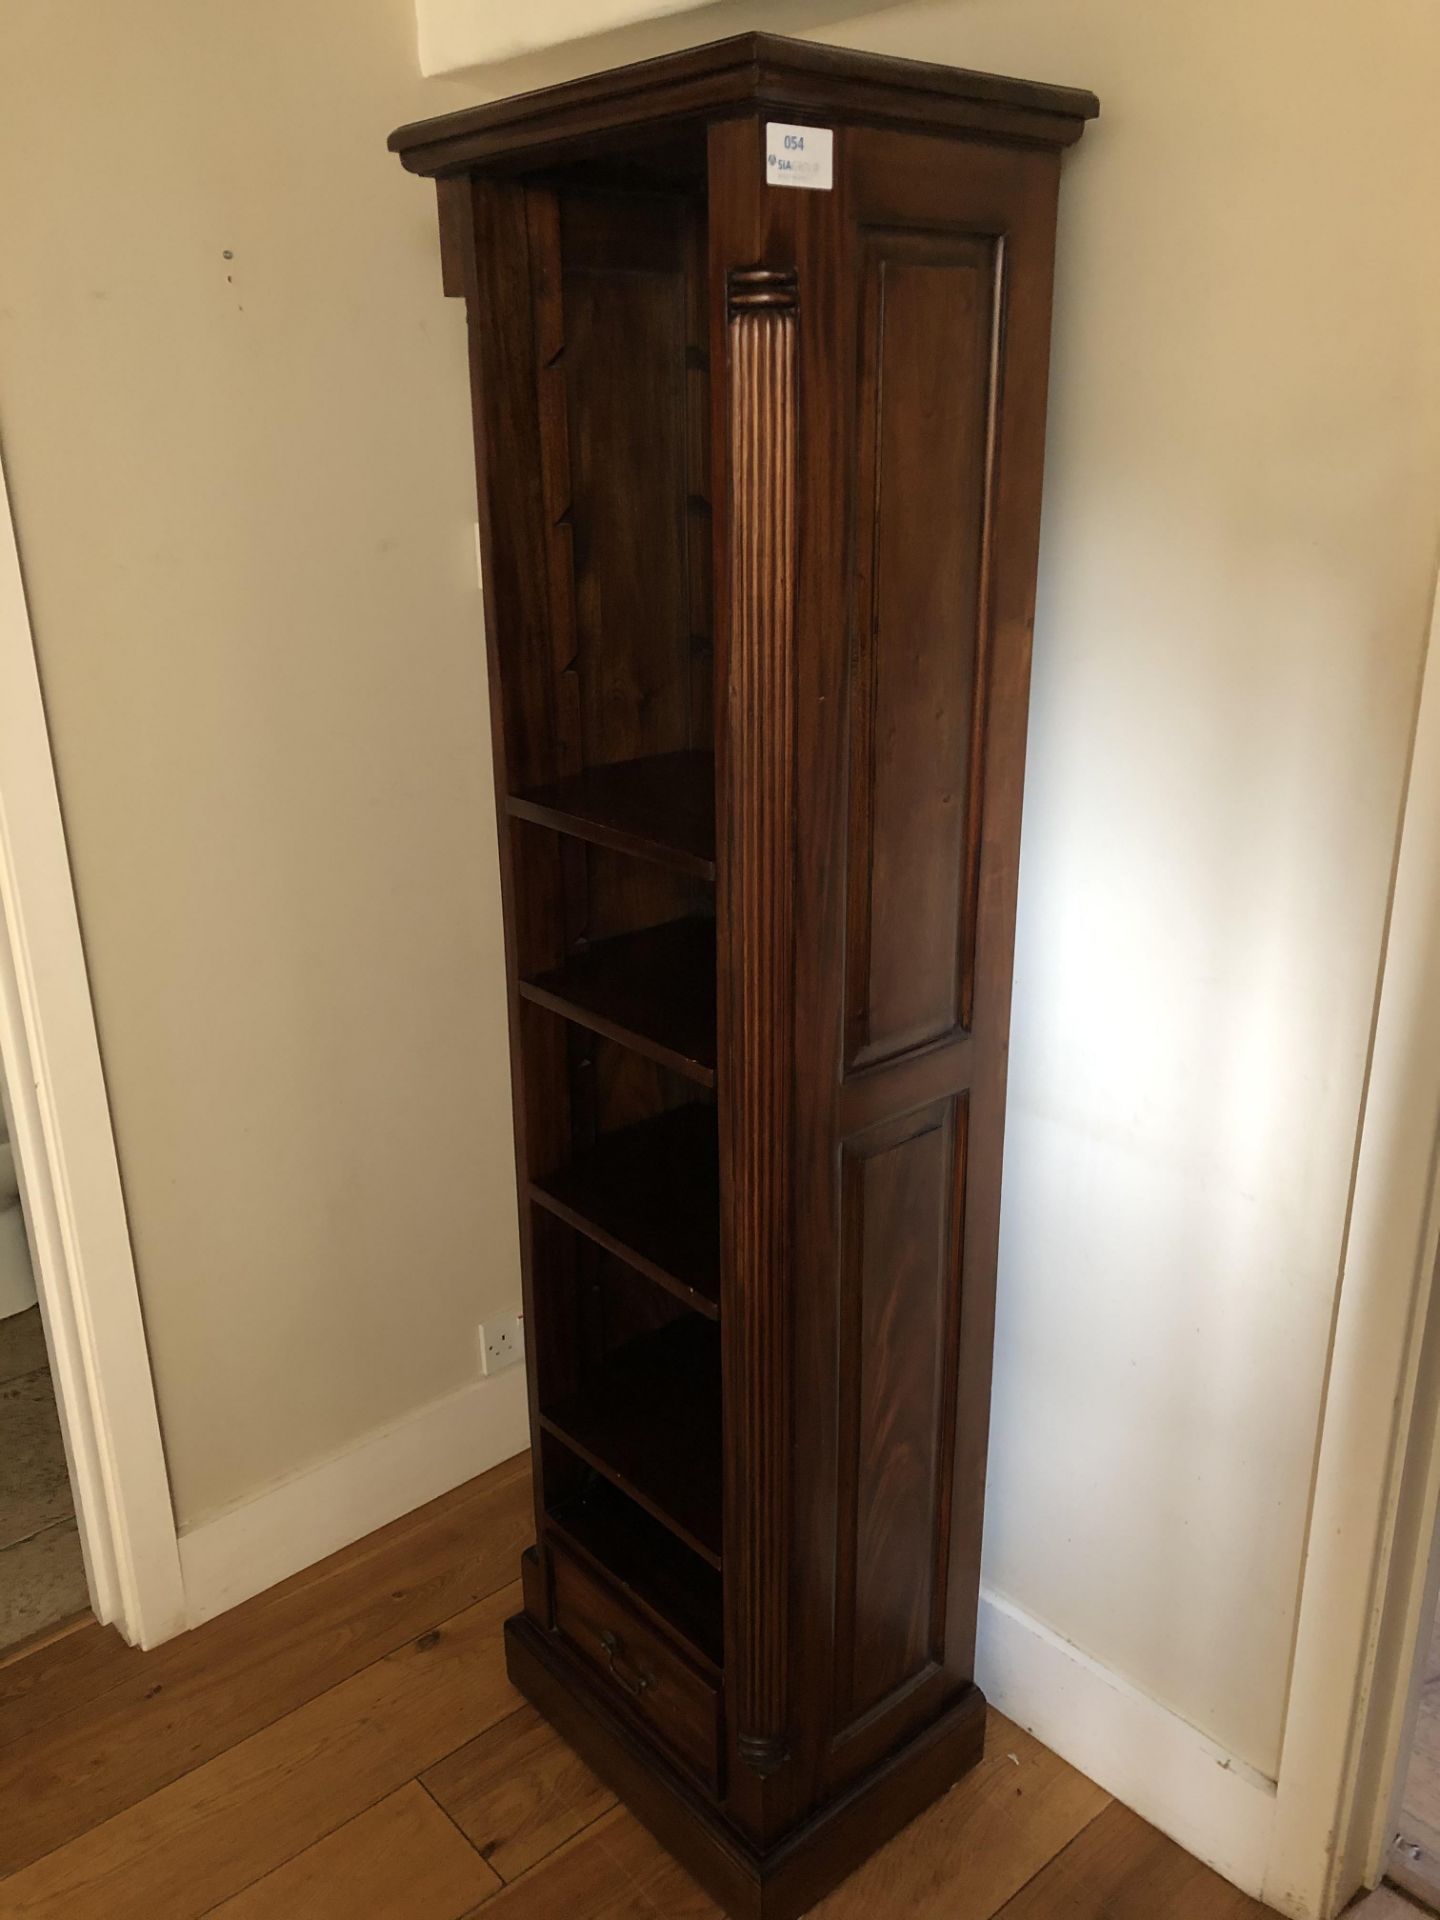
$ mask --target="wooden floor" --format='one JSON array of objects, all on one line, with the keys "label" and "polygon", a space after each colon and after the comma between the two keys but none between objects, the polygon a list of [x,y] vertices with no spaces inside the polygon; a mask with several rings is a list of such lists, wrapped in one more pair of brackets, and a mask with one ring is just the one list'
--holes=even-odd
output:
[{"label": "wooden floor", "polygon": [[[513,1575],[530,1531],[528,1472],[515,1461],[197,1631],[142,1655],[91,1622],[0,1667],[0,1915],[73,1920],[333,1920],[616,1920],[710,1920],[717,1910],[513,1692],[502,1670],[501,1623],[520,1601]],[[992,1715],[984,1762],[815,1911],[836,1920],[1261,1920],[1265,1913],[1011,1724]]]}]

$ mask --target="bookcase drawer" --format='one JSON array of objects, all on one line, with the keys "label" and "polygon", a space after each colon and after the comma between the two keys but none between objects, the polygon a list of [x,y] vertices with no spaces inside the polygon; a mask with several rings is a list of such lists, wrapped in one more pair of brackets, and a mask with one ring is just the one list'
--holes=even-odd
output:
[{"label": "bookcase drawer", "polygon": [[618,1595],[560,1547],[551,1544],[556,1624],[613,1698],[638,1717],[683,1761],[707,1782],[714,1782],[717,1772],[719,1703],[716,1689]]}]

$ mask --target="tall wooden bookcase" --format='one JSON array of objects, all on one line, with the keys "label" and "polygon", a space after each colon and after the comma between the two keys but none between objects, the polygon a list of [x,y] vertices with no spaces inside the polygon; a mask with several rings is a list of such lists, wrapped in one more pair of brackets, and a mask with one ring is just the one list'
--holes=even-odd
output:
[{"label": "tall wooden bookcase", "polygon": [[984,1704],[973,1677],[1017,866],[1060,154],[1098,109],[1090,94],[750,35],[399,130],[390,142],[408,168],[438,180],[444,285],[468,301],[509,980],[537,1532],[507,1643],[512,1679],[735,1916],[796,1915],[979,1757]]}]

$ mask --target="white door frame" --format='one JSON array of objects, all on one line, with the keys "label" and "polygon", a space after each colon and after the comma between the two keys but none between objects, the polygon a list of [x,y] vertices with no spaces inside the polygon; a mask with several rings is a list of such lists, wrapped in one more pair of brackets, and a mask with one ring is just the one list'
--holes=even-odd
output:
[{"label": "white door frame", "polygon": [[113,1134],[37,669],[3,467],[0,462],[0,1060],[10,1098],[12,1136],[94,1611],[136,1645],[152,1646],[186,1626],[176,1530]]},{"label": "white door frame", "polygon": [[1330,1917],[1360,1885],[1378,1878],[1410,1695],[1411,1668],[1424,1613],[1440,1489],[1440,1307],[1434,1282],[1440,1234],[1440,683],[1440,620],[1436,615],[1420,685],[1414,738],[1396,853],[1320,1430],[1265,1898],[1287,1914]]}]

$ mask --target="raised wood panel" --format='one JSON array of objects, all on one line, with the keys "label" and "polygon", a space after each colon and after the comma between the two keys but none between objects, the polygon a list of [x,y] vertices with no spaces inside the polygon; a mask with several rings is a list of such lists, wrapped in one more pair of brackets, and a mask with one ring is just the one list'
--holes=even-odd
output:
[{"label": "raised wood panel", "polygon": [[846,1140],[842,1150],[842,1245],[839,1373],[841,1408],[837,1594],[837,1715],[843,1729],[872,1715],[943,1661],[956,1354],[959,1327],[961,1206],[967,1106],[962,1095],[883,1124]]},{"label": "raised wood panel", "polygon": [[986,236],[881,230],[865,234],[861,254],[861,395],[856,502],[847,965],[847,1052],[852,1065],[870,1064],[941,1038],[969,1024],[973,985],[979,834],[988,501],[994,430],[998,325],[999,245]]}]

